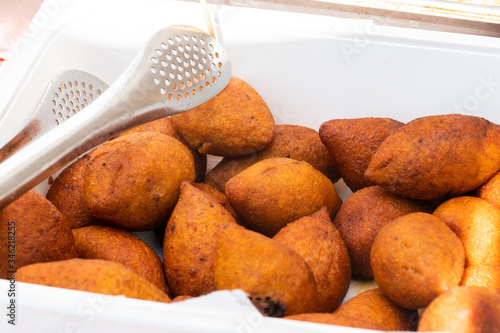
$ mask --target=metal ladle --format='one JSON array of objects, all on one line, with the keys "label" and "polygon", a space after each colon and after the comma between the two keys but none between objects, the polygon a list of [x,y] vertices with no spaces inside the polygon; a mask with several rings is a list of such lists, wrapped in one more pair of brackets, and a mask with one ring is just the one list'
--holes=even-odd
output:
[{"label": "metal ladle", "polygon": [[211,99],[224,89],[231,77],[231,65],[226,51],[216,39],[200,30],[189,26],[172,26],[161,30],[152,36],[123,74],[97,99],[86,107],[85,111],[76,114],[45,135],[36,140],[0,164],[0,208],[6,206],[53,173],[66,165],[81,154],[106,141],[124,130],[161,118],[189,110]]}]

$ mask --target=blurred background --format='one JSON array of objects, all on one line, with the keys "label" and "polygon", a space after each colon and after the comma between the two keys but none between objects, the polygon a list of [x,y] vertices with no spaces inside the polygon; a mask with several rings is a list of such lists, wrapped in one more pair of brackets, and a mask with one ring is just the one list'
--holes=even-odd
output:
[{"label": "blurred background", "polygon": [[[31,21],[43,2],[43,0],[0,0],[0,65],[9,59],[13,50],[28,27]],[[500,0],[448,0],[452,2],[459,2],[490,6],[500,6]],[[413,0],[407,0],[402,3],[411,3]],[[282,3],[282,0],[276,0],[276,4]],[[252,4],[252,0],[248,0],[248,5]],[[304,3],[309,0],[303,0],[298,2]],[[274,1],[272,0],[268,0],[271,5]],[[318,2],[328,2],[328,0]],[[297,2],[296,0],[292,2]],[[243,3],[245,2],[237,1]]]},{"label": "blurred background", "polygon": [[29,25],[32,19],[42,4],[43,0],[0,0],[0,66],[4,60],[8,60],[12,50],[17,44],[20,38]]}]

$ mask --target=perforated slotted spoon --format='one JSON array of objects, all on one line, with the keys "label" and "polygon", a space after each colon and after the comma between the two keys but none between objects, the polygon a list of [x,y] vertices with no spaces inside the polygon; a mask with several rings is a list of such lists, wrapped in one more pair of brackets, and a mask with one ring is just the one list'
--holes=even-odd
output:
[{"label": "perforated slotted spoon", "polygon": [[215,38],[196,28],[185,26],[172,26],[161,30],[152,36],[132,63],[115,82],[82,112],[76,114],[45,135],[36,140],[0,164],[0,208],[5,206],[83,153],[113,137],[124,130],[167,116],[190,110],[216,96],[228,83],[231,77],[231,65],[226,52],[222,46]]},{"label": "perforated slotted spoon", "polygon": [[37,108],[31,116],[29,121],[25,127],[12,139],[0,149],[0,163],[27,145],[56,127],[63,122],[82,110],[108,88],[108,84],[91,74],[81,70],[66,70],[53,77],[48,86]]}]

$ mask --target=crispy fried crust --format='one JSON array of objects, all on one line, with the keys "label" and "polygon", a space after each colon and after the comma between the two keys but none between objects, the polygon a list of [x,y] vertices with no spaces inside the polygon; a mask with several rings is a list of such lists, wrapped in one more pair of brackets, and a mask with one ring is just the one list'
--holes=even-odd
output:
[{"label": "crispy fried crust", "polygon": [[221,205],[237,220],[238,218],[236,211],[233,209],[224,193],[221,192],[210,185],[209,184],[201,183],[194,183],[193,186],[202,191],[205,193],[215,196],[218,200]]},{"label": "crispy fried crust", "polygon": [[[24,266],[36,263],[63,260],[78,257],[72,232],[64,216],[45,198],[34,190],[30,190],[18,199],[0,211],[0,265],[0,278],[7,278],[9,271],[14,271]],[[16,247],[7,246],[9,243]],[[9,253],[15,255],[9,257]]]},{"label": "crispy fried crust", "polygon": [[79,228],[93,225],[97,225],[101,223],[91,212],[84,197],[84,174],[91,157],[92,151],[77,160],[65,168],[56,178],[47,192],[46,197],[65,217],[71,228]]},{"label": "crispy fried crust", "polygon": [[215,255],[215,282],[218,290],[229,289],[241,289],[249,294],[250,298],[260,311],[267,316],[282,317],[288,315],[310,312],[317,312],[319,304],[315,280],[310,268],[302,257],[296,252],[284,245],[255,232],[246,229],[235,224],[230,224],[219,230],[216,241],[217,247]]},{"label": "crispy fried crust", "polygon": [[474,286],[485,287],[497,292],[500,293],[500,265],[473,265],[475,266],[470,266],[465,269],[460,285],[463,286]]},{"label": "crispy fried crust", "polygon": [[479,198],[467,196],[463,196],[450,199],[443,203],[434,211],[433,215],[437,217],[445,223],[461,240],[465,250],[465,265],[479,265],[500,264],[500,210],[486,200]]},{"label": "crispy fried crust", "polygon": [[225,186],[228,180],[248,167],[263,159],[274,157],[285,157],[307,162],[324,174],[334,183],[339,180],[340,175],[333,163],[333,158],[321,141],[317,131],[307,127],[295,125],[276,125],[274,129],[274,139],[265,149],[257,153],[239,157],[228,157],[219,162],[206,176],[204,182],[223,192],[225,191]]},{"label": "crispy fried crust", "polygon": [[215,242],[216,234],[220,227],[229,224],[236,224],[235,219],[214,197],[203,192],[187,182],[182,182],[181,187],[181,192],[179,200],[166,226],[163,247],[163,257],[164,267],[168,283],[174,295],[185,295],[196,296],[203,295],[215,290],[214,271],[215,250],[216,246]]},{"label": "crispy fried crust", "polygon": [[350,261],[346,246],[343,241],[339,232],[332,223],[326,208],[323,208],[313,214],[292,222],[279,231],[273,238],[297,252],[303,257],[311,269],[317,284],[320,305],[319,312],[332,312],[340,306],[348,290],[351,277]]},{"label": "crispy fried crust", "polygon": [[207,155],[199,153],[196,149],[192,148],[189,144],[176,129],[170,117],[165,117],[133,128],[124,132],[119,136],[122,136],[135,133],[152,132],[163,134],[174,138],[178,140],[186,146],[191,152],[193,156],[196,174],[195,182],[200,182],[204,179],[207,169]]},{"label": "crispy fried crust", "polygon": [[174,138],[180,140],[180,135],[176,129],[170,117],[164,117],[166,118],[161,118],[130,129],[120,134],[119,137],[135,133],[139,133],[150,132],[160,133]]},{"label": "crispy fried crust", "polygon": [[243,80],[233,77],[223,91],[210,100],[191,110],[172,116],[173,124],[190,145],[195,148],[201,153],[217,155],[226,157],[247,155],[262,150],[272,141],[274,134],[274,119],[267,105],[258,93],[248,84]]},{"label": "crispy fried crust", "polygon": [[361,319],[338,314],[328,313],[306,313],[284,317],[283,319],[295,320],[325,324],[340,326],[350,327],[373,330],[385,331],[384,327]]},{"label": "crispy fried crust", "polygon": [[151,230],[165,223],[167,218],[173,209],[179,195],[179,186],[182,181],[194,182],[195,176],[193,158],[188,149],[177,140],[162,134],[147,132],[127,135],[108,142],[98,147],[95,151],[86,170],[84,188],[85,199],[91,211],[94,215],[110,225],[136,231]]},{"label": "crispy fried crust", "polygon": [[464,270],[465,255],[462,243],[456,234],[439,219],[429,213],[412,213],[395,219],[380,230],[373,243],[371,255],[371,262],[374,278],[384,295],[400,306],[409,309],[417,309],[425,307],[435,298],[446,291],[458,286]]},{"label": "crispy fried crust", "polygon": [[385,188],[394,193],[407,197],[424,200],[440,200],[459,195],[477,188],[494,175],[500,168],[500,127],[482,118],[457,114],[430,116],[413,120],[386,138],[374,154],[364,175],[372,182]]},{"label": "crispy fried crust", "polygon": [[230,179],[226,185],[226,196],[233,207],[241,218],[245,225],[251,229],[272,237],[283,227],[287,224],[304,216],[312,214],[321,208],[326,207],[330,215],[334,217],[342,202],[330,180],[325,176],[306,162],[285,158],[270,158],[256,163]]},{"label": "crispy fried crust", "polygon": [[416,311],[408,310],[401,307],[396,304],[383,295],[379,288],[365,291],[355,296],[342,305],[338,310],[333,313],[336,315],[357,318],[376,325],[382,327],[382,330],[391,331],[414,331],[418,322],[418,315]]},{"label": "crispy fried crust", "polygon": [[364,175],[373,154],[384,140],[388,136],[394,132],[404,124],[400,122],[389,118],[370,118],[338,119],[333,119],[326,122],[321,125],[319,131],[319,135],[322,141],[332,155],[335,167],[339,170],[342,178],[346,184],[353,192],[365,187],[374,185],[371,181],[367,180]]},{"label": "crispy fried crust", "polygon": [[500,208],[500,172],[497,172],[495,175],[482,185],[475,191],[475,195],[488,201],[494,205],[498,208]]},{"label": "crispy fried crust", "polygon": [[100,259],[112,261],[120,263],[132,270],[156,286],[167,294],[169,294],[169,290],[166,283],[162,262],[158,256],[150,246],[136,236],[126,230],[103,226],[90,226],[73,230],[78,256],[83,259]]},{"label": "crispy fried crust", "polygon": [[70,259],[56,262],[34,264],[21,268],[17,273],[17,281],[38,284],[55,287],[112,295],[123,295],[127,297],[153,301],[166,302],[170,302],[170,298],[160,289],[136,273],[121,264],[110,261],[94,259]]},{"label": "crispy fried crust", "polygon": [[500,294],[494,292],[486,288],[478,287],[459,287],[451,290],[435,299],[424,312],[421,318],[418,328],[418,332],[454,332],[461,333],[500,332]]},{"label": "crispy fried crust", "polygon": [[373,279],[373,274],[370,262],[370,255],[373,242],[380,229],[388,223],[397,218],[413,212],[426,212],[431,213],[434,206],[429,203],[400,197],[378,186],[372,186],[361,189],[355,192],[343,203],[333,221],[334,224],[340,232],[349,252],[351,263],[352,272],[355,277]]}]

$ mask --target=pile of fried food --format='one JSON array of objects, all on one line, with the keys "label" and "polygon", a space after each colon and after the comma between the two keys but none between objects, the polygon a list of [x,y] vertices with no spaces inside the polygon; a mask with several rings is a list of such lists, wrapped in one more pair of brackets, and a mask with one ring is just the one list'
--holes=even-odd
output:
[{"label": "pile of fried food", "polygon": [[[427,116],[405,123],[386,118],[330,119],[317,130],[298,125],[276,124],[266,103],[254,89],[241,79],[233,78],[221,94],[195,109],[131,129],[82,156],[58,174],[45,197],[33,190],[0,211],[0,278],[6,278],[8,270],[8,226],[16,225],[16,281],[164,302],[180,301],[219,290],[242,289],[265,316],[386,331],[500,332],[500,139],[500,127],[482,118],[459,114]],[[374,279],[376,286],[343,302],[352,279]],[[152,231],[163,245],[163,259],[133,231]],[[341,178],[353,193],[343,203],[334,185]],[[207,174],[207,154],[223,157]]]}]

